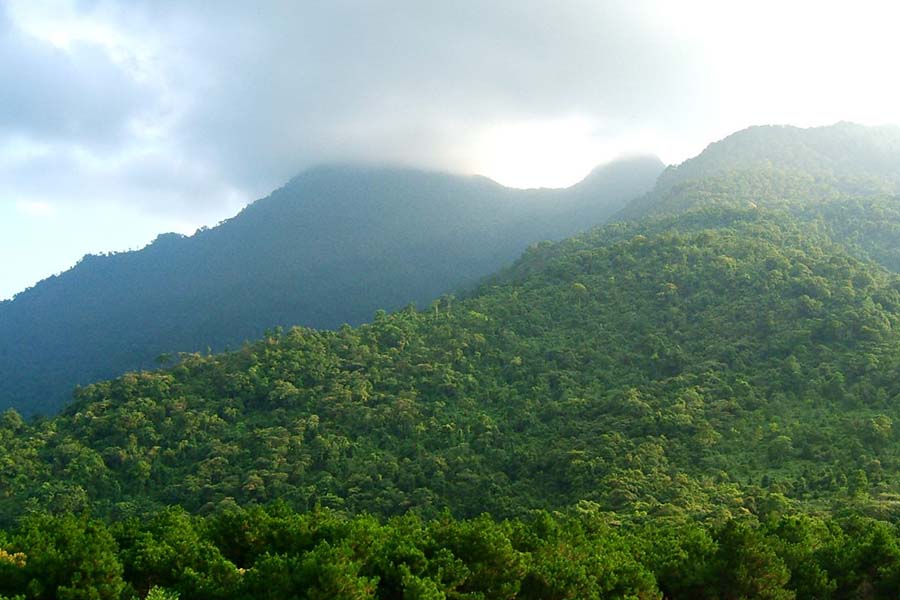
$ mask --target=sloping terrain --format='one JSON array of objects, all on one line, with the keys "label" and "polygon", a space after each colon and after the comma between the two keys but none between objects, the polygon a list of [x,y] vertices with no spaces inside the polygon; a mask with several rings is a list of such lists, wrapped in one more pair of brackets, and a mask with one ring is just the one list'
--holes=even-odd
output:
[{"label": "sloping terrain", "polygon": [[141,251],[88,257],[71,270],[42,282],[0,306],[0,407],[12,406],[24,413],[53,413],[70,400],[73,386],[116,376],[128,370],[155,367],[159,354],[233,348],[273,327],[300,325],[327,329],[367,321],[379,309],[396,309],[414,301],[424,306],[441,294],[472,285],[480,278],[511,262],[531,243],[546,239],[558,239],[597,224],[632,198],[649,190],[662,167],[658,159],[640,156],[600,167],[581,183],[565,190],[513,190],[479,177],[463,177],[411,170],[323,167],[309,171],[222,224],[189,237],[168,233]]},{"label": "sloping terrain", "polygon": [[638,219],[649,215],[674,214],[706,206],[745,208],[755,207],[780,210],[828,235],[835,241],[845,245],[854,255],[874,260],[894,272],[900,271],[900,128],[894,126],[866,127],[849,123],[840,123],[833,126],[806,129],[770,126],[749,128],[710,145],[702,154],[664,172],[651,192],[630,202],[613,220]]},{"label": "sloping terrain", "polygon": [[372,324],[332,331],[293,329],[223,355],[187,355],[171,370],[130,375],[80,390],[77,402],[58,418],[29,425],[9,414],[2,430],[6,486],[2,512],[9,518],[32,506],[84,507],[116,514],[174,502],[196,511],[210,510],[223,502],[267,502],[278,498],[304,510],[319,505],[386,515],[412,510],[429,515],[449,506],[457,515],[513,515],[533,507],[563,507],[586,499],[610,510],[706,513],[749,509],[756,498],[772,493],[810,506],[857,494],[888,502],[900,489],[896,435],[900,388],[900,282],[874,264],[861,262],[805,227],[756,211],[709,210],[607,229],[531,250],[512,268],[467,300],[444,299],[427,310],[380,313]]},{"label": "sloping terrain", "polygon": [[888,171],[871,170],[880,182],[853,189],[820,169],[774,163],[724,171],[701,155],[684,181],[665,183],[627,208],[634,216],[558,242],[542,242],[465,294],[443,296],[426,307],[377,312],[371,323],[334,329],[280,328],[229,353],[182,353],[164,370],[131,373],[77,390],[75,402],[54,418],[27,421],[10,409],[0,420],[0,593],[27,597],[368,598],[895,598],[900,585],[900,278],[897,274],[895,201]]}]

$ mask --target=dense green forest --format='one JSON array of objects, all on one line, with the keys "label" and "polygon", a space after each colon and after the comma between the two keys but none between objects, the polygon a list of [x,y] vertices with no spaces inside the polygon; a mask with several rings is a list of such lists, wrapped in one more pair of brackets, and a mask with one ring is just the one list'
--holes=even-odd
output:
[{"label": "dense green forest", "polygon": [[896,525],[868,518],[786,515],[746,516],[703,524],[677,517],[618,520],[586,503],[567,513],[536,512],[523,519],[496,521],[486,516],[460,521],[446,513],[428,521],[411,514],[382,521],[369,516],[346,517],[325,508],[299,515],[283,505],[248,509],[233,508],[208,517],[193,517],[179,508],[163,510],[147,520],[129,519],[110,524],[87,516],[30,515],[0,539],[0,598],[113,598],[250,600],[299,598],[344,600],[372,598],[447,599],[640,599],[685,598],[790,600],[796,598],[896,598],[900,592],[900,532]]},{"label": "dense green forest", "polygon": [[71,389],[134,370],[155,368],[160,353],[233,349],[278,325],[331,328],[368,321],[377,309],[399,309],[413,301],[424,305],[444,293],[474,285],[481,278],[514,261],[529,244],[545,239],[560,239],[599,223],[635,196],[649,190],[663,166],[656,157],[634,157],[599,167],[579,184],[560,190],[515,190],[486,179],[396,168],[324,167],[309,170],[220,225],[188,237],[168,233],[140,251],[86,257],[74,268],[0,303],[0,410],[13,407],[23,414],[54,414],[71,400]]},{"label": "dense green forest", "polygon": [[514,266],[467,299],[443,299],[427,309],[380,313],[371,324],[329,332],[297,328],[223,355],[183,355],[174,369],[126,376],[78,390],[77,401],[59,418],[27,424],[10,412],[2,429],[8,486],[0,514],[14,515],[29,507],[54,506],[125,515],[148,506],[177,503],[195,511],[211,510],[223,502],[266,502],[278,497],[303,510],[319,505],[386,515],[412,510],[430,516],[448,506],[458,515],[512,516],[531,508],[564,507],[585,498],[611,510],[705,513],[750,509],[755,499],[773,495],[785,502],[818,506],[838,501],[871,502],[886,511],[900,488],[900,452],[893,423],[900,420],[896,397],[900,392],[900,284],[894,275],[854,258],[819,234],[759,210],[705,209],[685,215],[607,227],[578,238],[533,248]]},{"label": "dense green forest", "polygon": [[[116,593],[143,593],[155,584],[194,597],[252,597],[253,569],[286,569],[291,575],[265,577],[314,597],[330,597],[314,585],[341,585],[349,597],[398,597],[392,586],[422,585],[438,597],[625,597],[691,596],[788,598],[805,585],[819,585],[818,597],[852,597],[860,588],[893,591],[896,502],[900,488],[896,428],[900,339],[894,332],[900,309],[900,281],[885,270],[852,257],[821,234],[760,209],[702,209],[682,215],[607,226],[579,238],[537,246],[467,299],[444,298],[426,309],[379,314],[371,324],[336,331],[278,330],[234,353],[180,356],[169,370],[132,374],[81,389],[76,403],[58,418],[27,423],[10,410],[2,424],[3,519],[8,532],[8,594],[57,597],[28,587],[27,544],[44,550],[37,531],[83,528],[101,537]],[[244,570],[245,576],[211,583],[193,565],[152,563],[141,580],[127,544],[173,534],[122,532],[174,517],[167,505],[209,516],[210,522],[277,501],[298,510],[391,537],[392,527],[491,529],[478,515],[513,519],[496,527],[499,542],[522,561],[519,572],[499,569],[476,585],[506,585],[490,577],[513,576],[506,589],[492,591],[428,568],[432,554],[448,547],[455,561],[482,561],[483,551],[456,554],[447,538],[423,549],[412,579],[397,564],[377,566],[385,553],[346,554],[364,546],[353,534],[291,554],[273,541],[261,542],[266,559],[233,556],[220,541],[201,543],[202,536],[179,542],[213,553],[215,569]],[[702,573],[658,564],[643,543],[650,534],[687,546],[685,561]],[[745,572],[720,566],[735,556],[732,544],[747,544],[774,573],[757,582],[761,566]],[[864,563],[870,552],[839,554],[855,530],[875,537],[886,564]],[[576,574],[555,574],[544,543],[586,562],[564,561]],[[782,549],[778,527],[806,528],[788,535],[828,537],[813,545],[794,539]],[[547,509],[594,514],[593,526],[557,516],[534,516]],[[773,590],[733,595],[734,577]],[[801,514],[866,514],[881,521],[838,520]]]},{"label": "dense green forest", "polygon": [[[896,272],[897,201],[888,179],[851,190],[847,172],[801,171],[802,164],[775,164],[740,170],[718,159],[704,178],[688,163],[683,181],[669,170],[653,192],[630,205],[619,220],[563,241],[534,244],[515,262],[464,294],[376,315],[370,323],[333,329],[272,328],[260,339],[227,353],[171,353],[160,370],[137,372],[79,388],[72,403],[57,417],[26,420],[12,409],[0,417],[0,593],[33,598],[537,598],[896,598],[900,590],[900,327],[900,277]],[[744,144],[737,134],[729,161],[737,162]]]}]

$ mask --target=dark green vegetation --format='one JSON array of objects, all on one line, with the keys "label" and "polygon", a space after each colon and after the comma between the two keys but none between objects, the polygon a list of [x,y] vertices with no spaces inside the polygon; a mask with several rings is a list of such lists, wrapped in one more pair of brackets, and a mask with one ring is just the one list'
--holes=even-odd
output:
[{"label": "dark green vegetation", "polygon": [[266,502],[279,498],[302,510],[320,505],[389,516],[409,510],[432,516],[447,506],[457,515],[513,516],[531,508],[564,507],[586,498],[609,510],[708,515],[752,510],[758,501],[817,506],[849,501],[891,512],[900,484],[898,433],[900,381],[900,284],[893,275],[851,257],[822,237],[760,211],[704,210],[679,217],[608,227],[582,237],[532,249],[512,268],[465,301],[445,299],[424,310],[379,314],[372,324],[332,331],[297,330],[271,335],[234,353],[208,356],[187,355],[171,370],[131,375],[85,388],[61,417],[28,425],[10,412],[0,431],[6,489],[0,511],[8,517],[39,506],[122,515],[175,502],[193,511],[209,511],[224,503]]},{"label": "dark green vegetation", "polygon": [[144,250],[105,256],[87,256],[74,268],[0,304],[0,410],[12,406],[24,414],[53,414],[71,399],[71,388],[140,368],[156,368],[155,358],[165,353],[239,347],[245,340],[259,338],[268,327],[302,325],[326,329],[369,320],[377,309],[396,309],[415,301],[424,306],[441,294],[468,285],[510,263],[532,242],[565,237],[600,222],[635,196],[649,190],[663,166],[656,158],[633,158],[599,168],[581,183],[566,190],[513,190],[486,179],[393,169],[323,168],[311,170],[219,226],[187,238],[174,234],[162,236]]},{"label": "dark green vegetation", "polygon": [[[532,246],[517,262],[459,299],[446,295],[425,308],[378,313],[372,323],[335,330],[277,329],[229,354],[178,354],[165,370],[130,374],[83,388],[58,418],[27,422],[11,410],[0,421],[0,543],[7,555],[0,593],[59,598],[28,587],[29,578],[54,569],[36,558],[45,552],[66,565],[55,580],[68,587],[79,566],[53,549],[89,533],[99,559],[78,579],[111,585],[109,597],[180,592],[184,597],[587,598],[896,598],[900,586],[900,277],[895,273],[899,200],[887,171],[861,169],[820,137],[866,137],[866,131],[843,125],[823,130],[761,129],[736,135],[662,177],[654,191],[625,209],[634,219],[604,226],[574,238]],[[753,157],[767,134],[800,140],[830,161],[828,169]],[[890,165],[895,156],[878,141],[890,132],[875,130],[869,147]]]},{"label": "dark green vegetation", "polygon": [[634,599],[689,598],[790,600],[794,598],[896,598],[900,592],[900,530],[892,524],[860,517],[838,519],[804,516],[745,517],[702,525],[678,517],[618,522],[586,505],[568,514],[537,512],[526,519],[496,522],[485,516],[470,520],[457,520],[446,514],[425,522],[412,514],[382,522],[367,516],[348,518],[327,510],[298,515],[280,505],[266,509],[232,509],[207,518],[192,517],[179,509],[168,509],[147,520],[125,520],[111,525],[85,516],[30,516],[0,539],[0,598],[155,599],[280,600],[294,598],[353,600],[369,598],[456,599]]}]

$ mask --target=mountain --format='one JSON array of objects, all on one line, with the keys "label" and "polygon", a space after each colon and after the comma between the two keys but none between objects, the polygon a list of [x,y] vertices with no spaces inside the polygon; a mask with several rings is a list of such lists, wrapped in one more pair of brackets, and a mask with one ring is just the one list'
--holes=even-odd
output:
[{"label": "mountain", "polygon": [[600,167],[579,184],[564,190],[515,190],[486,179],[404,169],[337,166],[312,169],[220,225],[188,237],[167,233],[140,251],[85,257],[74,269],[43,281],[0,306],[0,407],[12,406],[25,413],[53,413],[69,399],[74,386],[114,376],[128,370],[156,367],[155,359],[162,354],[234,347],[277,326],[300,325],[327,328],[364,322],[380,309],[395,309],[410,303],[425,305],[444,293],[462,289],[510,262],[529,244],[546,239],[558,239],[600,222],[630,199],[649,190],[663,166],[655,157],[631,157]]},{"label": "mountain", "polygon": [[725,201],[782,207],[789,204],[817,204],[843,197],[894,195],[900,191],[900,126],[867,127],[845,122],[830,126],[803,129],[790,126],[757,126],[740,131],[710,145],[698,156],[665,170],[650,193],[631,202],[618,213],[617,218],[637,218],[650,214],[672,213],[694,206]]},{"label": "mountain", "polygon": [[677,166],[667,168],[649,193],[632,201],[614,216],[612,220],[629,220],[655,215],[674,215],[702,207],[757,208],[780,211],[827,233],[830,238],[846,246],[857,257],[870,259],[895,272],[900,272],[900,126],[865,127],[849,123],[839,123],[833,126],[804,129],[785,126],[751,127],[710,145],[702,154]]},{"label": "mountain", "polygon": [[867,182],[878,188],[895,190],[900,181],[900,126],[869,127],[847,122],[842,122],[831,126],[804,128],[789,126],[756,126],[737,132],[718,142],[712,144],[700,155],[677,166],[669,168],[660,176],[657,187],[665,190],[686,182],[740,170],[746,171],[764,169],[790,170],[804,173],[815,178],[826,178],[849,184],[854,181]]},{"label": "mountain", "polygon": [[[530,507],[565,506],[586,499],[608,509],[732,511],[773,490],[801,506],[828,503],[850,491],[868,494],[883,511],[900,491],[900,465],[893,424],[900,418],[900,297],[898,276],[866,255],[862,244],[848,244],[854,224],[874,224],[881,213],[867,211],[865,201],[891,203],[881,192],[821,194],[835,179],[747,159],[752,168],[696,174],[678,185],[661,182],[644,198],[664,203],[644,217],[612,224],[561,242],[536,244],[510,268],[499,271],[463,299],[444,298],[421,311],[378,312],[372,324],[330,331],[303,328],[270,333],[258,342],[223,355],[183,355],[171,370],[133,374],[84,388],[62,416],[30,426],[9,415],[6,451],[13,468],[3,511],[10,514],[30,505],[85,503],[110,513],[174,502],[199,512],[224,501],[259,502],[280,498],[300,508],[324,505],[388,515],[411,508],[427,513],[449,506],[456,514],[515,514]],[[417,207],[400,189],[460,190],[454,177],[406,171],[331,169],[314,170],[220,227],[189,239],[167,239],[124,258],[146,260],[182,243],[229,249],[210,272],[281,253],[249,244],[250,234],[267,224],[271,240],[283,240],[287,229],[316,261],[328,262],[336,248],[312,245],[310,229],[281,209],[293,190],[329,188],[331,197],[303,205],[331,230],[347,235],[369,222],[371,230],[357,238],[366,255],[401,257],[395,240],[374,234],[393,227],[414,244],[429,241],[413,225]],[[472,207],[499,206],[513,195],[521,212],[577,207],[581,190],[513,192],[482,178],[465,179]],[[408,220],[378,222],[385,210],[355,213],[339,203],[371,182],[373,172],[384,187],[377,205]],[[253,298],[224,295],[222,301],[268,308],[277,299],[258,284]],[[745,136],[738,134],[711,148],[738,161]],[[855,203],[863,221],[824,219],[831,209]],[[477,227],[460,209],[447,217],[448,229]],[[499,209],[478,222],[488,230],[508,223]],[[772,157],[781,128],[750,130],[752,139],[774,131]],[[229,247],[217,237],[244,240]],[[187,275],[201,286],[201,272]]]},{"label": "mountain", "polygon": [[[661,184],[626,210],[645,212],[560,241],[540,243],[460,297],[445,296],[421,310],[378,311],[372,321],[352,328],[274,330],[232,352],[181,355],[165,369],[127,374],[77,390],[75,402],[54,418],[27,420],[11,409],[0,417],[0,595],[50,598],[57,587],[71,597],[324,598],[896,598],[900,588],[900,276],[888,266],[894,198],[888,170],[859,187],[845,187],[860,171],[737,160],[726,171],[698,169],[682,182]],[[868,239],[883,218],[882,236]],[[777,135],[767,143],[778,157]]]},{"label": "mountain", "polygon": [[705,209],[688,215],[607,227],[584,236],[532,248],[513,267],[482,286],[470,299],[442,301],[427,309],[378,314],[371,324],[336,331],[303,329],[268,336],[231,354],[185,356],[172,370],[128,375],[82,389],[64,415],[29,426],[10,414],[2,431],[5,497],[0,498],[0,514],[15,515],[33,505],[116,515],[174,502],[192,511],[210,511],[223,502],[264,503],[278,499],[302,510],[320,506],[390,515],[412,510],[431,516],[448,506],[457,515],[517,516],[532,508],[562,508],[586,499],[607,510],[705,515],[746,510],[776,490],[783,502],[816,507],[859,492],[889,511],[900,490],[900,448],[896,442],[900,406],[900,279],[875,265],[855,259],[825,237],[799,224],[760,212]]}]

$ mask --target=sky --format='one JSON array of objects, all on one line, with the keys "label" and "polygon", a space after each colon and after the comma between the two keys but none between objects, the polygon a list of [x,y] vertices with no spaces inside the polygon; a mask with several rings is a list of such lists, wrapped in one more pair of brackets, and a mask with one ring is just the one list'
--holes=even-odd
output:
[{"label": "sky", "polygon": [[672,165],[699,153],[709,143],[747,126],[763,124],[824,125],[844,120],[873,125],[900,122],[900,80],[895,74],[900,51],[900,5],[887,1],[723,0],[382,0],[220,2],[160,0],[0,0],[0,295],[1,300],[75,264],[84,254],[140,248],[166,230],[189,233],[227,218],[311,165],[334,162],[394,164],[485,175],[513,187],[562,187],[576,182],[595,166],[622,154],[653,153]]}]

